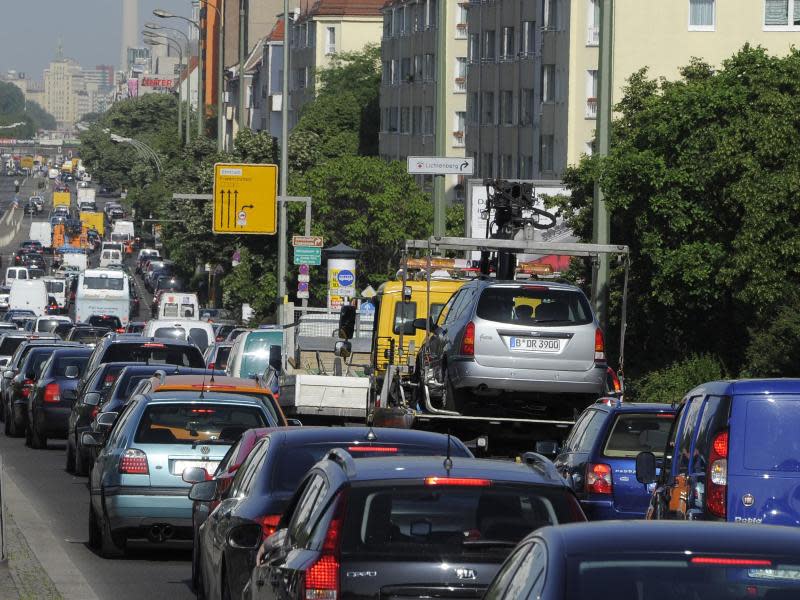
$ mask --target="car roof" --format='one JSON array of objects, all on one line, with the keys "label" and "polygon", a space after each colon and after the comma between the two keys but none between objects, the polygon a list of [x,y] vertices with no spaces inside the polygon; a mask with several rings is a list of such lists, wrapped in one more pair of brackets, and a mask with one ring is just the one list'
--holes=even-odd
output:
[{"label": "car roof", "polygon": [[121,343],[132,344],[161,344],[167,346],[176,346],[197,348],[194,344],[188,341],[180,339],[165,338],[145,337],[140,334],[127,333],[121,334],[115,333],[104,338],[104,342],[111,344]]},{"label": "car roof", "polygon": [[81,345],[80,346],[56,347],[55,353],[59,355],[84,355],[88,357],[93,352],[93,348],[87,346]]},{"label": "car roof", "polygon": [[689,522],[628,520],[624,521],[601,521],[542,528],[530,536],[553,540],[561,545],[566,555],[596,554],[605,557],[611,552],[638,554],[647,553],[693,553],[755,555],[797,555],[799,533],[796,528],[761,525],[735,526],[729,523],[694,521]]},{"label": "car roof", "polygon": [[250,396],[226,393],[219,396],[214,396],[212,392],[204,392],[202,399],[200,396],[200,390],[196,391],[158,391],[150,392],[144,395],[148,404],[159,403],[188,402],[198,402],[231,403],[239,405],[248,405],[260,407],[264,406],[261,400]]},{"label": "car roof", "polygon": [[514,287],[518,288],[525,287],[546,287],[552,289],[557,289],[573,291],[581,289],[577,286],[569,283],[546,280],[521,281],[515,280],[499,280],[488,278],[480,278],[476,280],[484,287]]},{"label": "car roof", "polygon": [[271,395],[271,391],[254,384],[253,379],[238,378],[223,376],[212,376],[208,373],[206,374],[167,375],[163,382],[159,378],[154,378],[153,391],[163,391],[168,390],[181,391],[194,391],[202,385],[204,390],[217,392],[232,393],[239,391],[250,393],[256,392],[266,395]]},{"label": "car roof", "polygon": [[745,394],[800,394],[800,378],[782,378],[780,379],[752,379],[715,381],[702,384],[689,392],[686,396],[702,395],[706,394],[731,396]]},{"label": "car roof", "polygon": [[674,413],[677,411],[677,407],[667,403],[626,402],[621,402],[617,403],[616,399],[610,399],[616,402],[609,404],[605,403],[605,399],[601,399],[586,408],[598,410],[612,414],[623,413],[664,413],[662,412]]}]

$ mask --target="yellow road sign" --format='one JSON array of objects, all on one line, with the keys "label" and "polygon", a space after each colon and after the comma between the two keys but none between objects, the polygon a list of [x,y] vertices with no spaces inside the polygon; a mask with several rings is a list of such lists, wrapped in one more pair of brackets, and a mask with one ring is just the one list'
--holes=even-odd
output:
[{"label": "yellow road sign", "polygon": [[213,192],[214,198],[213,233],[248,234],[275,234],[277,230],[277,186],[278,166],[269,164],[233,164],[215,163]]}]

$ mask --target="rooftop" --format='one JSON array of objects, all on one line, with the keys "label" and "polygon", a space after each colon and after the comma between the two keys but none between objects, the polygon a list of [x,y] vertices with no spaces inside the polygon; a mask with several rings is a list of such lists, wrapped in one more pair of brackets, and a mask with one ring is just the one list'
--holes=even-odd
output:
[{"label": "rooftop", "polygon": [[297,22],[301,22],[317,16],[372,16],[379,17],[382,15],[381,10],[385,0],[316,0],[313,5],[299,16]]}]

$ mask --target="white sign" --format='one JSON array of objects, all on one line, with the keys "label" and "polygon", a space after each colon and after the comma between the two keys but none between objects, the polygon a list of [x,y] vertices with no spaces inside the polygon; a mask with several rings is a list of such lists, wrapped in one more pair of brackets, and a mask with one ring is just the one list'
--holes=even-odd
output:
[{"label": "white sign", "polygon": [[444,175],[448,174],[465,175],[473,175],[474,171],[474,158],[446,157],[417,157],[409,156],[407,159],[407,169],[409,174],[432,174]]},{"label": "white sign", "polygon": [[309,293],[306,289],[306,291],[302,291],[298,290],[295,296],[299,299],[308,299],[309,297]]}]

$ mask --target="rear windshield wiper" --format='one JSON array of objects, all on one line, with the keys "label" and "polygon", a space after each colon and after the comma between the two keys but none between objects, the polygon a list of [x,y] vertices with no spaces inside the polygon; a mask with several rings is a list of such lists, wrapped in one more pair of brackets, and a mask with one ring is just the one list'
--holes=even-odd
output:
[{"label": "rear windshield wiper", "polygon": [[462,542],[462,546],[469,547],[516,547],[518,542],[509,541],[505,540],[465,540]]},{"label": "rear windshield wiper", "polygon": [[206,439],[202,440],[194,440],[192,443],[192,449],[196,449],[197,446],[202,444],[205,445],[210,445],[223,444],[230,445],[234,443],[233,441],[222,439]]}]

